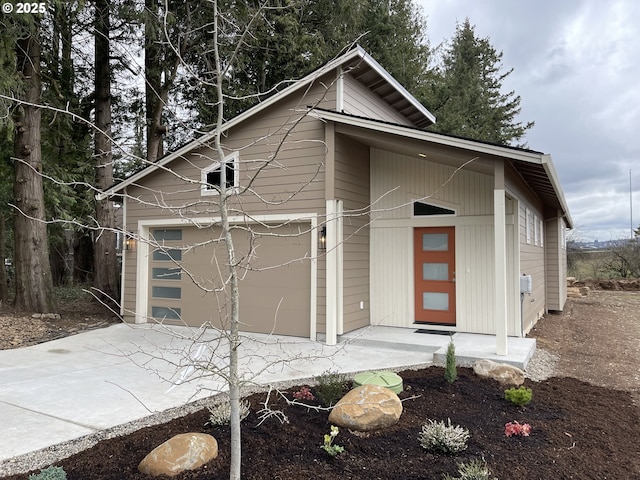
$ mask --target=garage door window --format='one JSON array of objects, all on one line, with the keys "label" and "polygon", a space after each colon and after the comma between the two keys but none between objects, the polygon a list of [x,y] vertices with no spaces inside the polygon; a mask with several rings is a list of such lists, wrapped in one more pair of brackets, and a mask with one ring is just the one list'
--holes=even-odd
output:
[{"label": "garage door window", "polygon": [[152,270],[152,278],[156,280],[181,280],[181,268],[164,268],[154,267]]},{"label": "garage door window", "polygon": [[181,308],[174,308],[158,306],[152,306],[152,317],[158,319],[162,319],[181,320]]},{"label": "garage door window", "polygon": [[182,229],[156,229],[151,232],[154,238],[157,242],[165,241],[182,241]]},{"label": "garage door window", "polygon": [[152,257],[154,261],[182,261],[182,251],[178,249],[167,249],[165,250],[154,250]]},{"label": "garage door window", "polygon": [[152,289],[152,295],[154,298],[181,299],[181,288],[177,287],[153,286]]}]

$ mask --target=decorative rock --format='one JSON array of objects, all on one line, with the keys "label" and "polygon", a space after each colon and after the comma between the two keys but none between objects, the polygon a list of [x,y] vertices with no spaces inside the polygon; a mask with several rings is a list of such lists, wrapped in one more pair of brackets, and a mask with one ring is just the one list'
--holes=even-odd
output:
[{"label": "decorative rock", "polygon": [[576,278],[574,277],[568,277],[566,278],[567,284],[567,286],[570,287],[574,285],[576,281]]},{"label": "decorative rock", "polygon": [[186,433],[177,435],[157,447],[145,457],[139,465],[138,470],[142,473],[154,476],[165,475],[174,476],[186,470],[195,470],[218,456],[218,445],[216,439],[210,435],[199,433]]},{"label": "decorative rock", "polygon": [[491,378],[496,380],[502,384],[506,384],[519,386],[524,383],[524,372],[520,369],[511,365],[502,363],[498,363],[485,359],[477,361],[474,365],[474,373],[482,378]]},{"label": "decorative rock", "polygon": [[60,314],[54,313],[34,313],[33,315],[32,313],[32,318],[37,319],[51,319],[56,320],[61,318]]},{"label": "decorative rock", "polygon": [[580,288],[579,286],[579,291],[582,296],[589,296],[590,292],[590,288],[586,286],[581,286]]},{"label": "decorative rock", "polygon": [[583,296],[581,292],[579,287],[567,287],[567,296],[573,298],[579,298]]},{"label": "decorative rock", "polygon": [[350,390],[335,406],[329,416],[329,422],[343,428],[359,431],[371,431],[385,428],[397,423],[402,413],[402,404],[397,395],[388,388],[376,385],[366,384]]}]

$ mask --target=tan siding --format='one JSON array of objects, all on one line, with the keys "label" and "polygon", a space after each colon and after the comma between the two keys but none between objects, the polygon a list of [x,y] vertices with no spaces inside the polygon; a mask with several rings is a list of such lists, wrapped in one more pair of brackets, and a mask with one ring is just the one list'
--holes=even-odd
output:
[{"label": "tan siding", "polygon": [[547,277],[547,297],[548,301],[547,308],[554,311],[559,311],[563,310],[567,295],[566,286],[566,250],[562,245],[562,230],[565,224],[561,218],[556,217],[546,221],[545,242]]},{"label": "tan siding", "polygon": [[[369,202],[369,147],[339,135],[335,139],[336,148],[335,163],[335,190],[337,199],[342,200],[344,213],[343,224],[344,243],[343,248],[343,263],[344,267],[343,280],[343,331],[347,332],[368,325],[370,321],[369,280],[369,216],[367,210]],[[364,308],[359,308],[362,301]]]},{"label": "tan siding", "polygon": [[[252,191],[242,195],[242,203],[231,202],[232,216],[247,211],[254,215],[286,213],[323,213],[325,208],[324,189],[324,163],[326,152],[323,123],[305,114],[307,105],[320,100],[323,108],[333,108],[335,104],[335,88],[332,84],[326,97],[324,87],[313,87],[304,99],[291,98],[262,112],[259,116],[236,127],[223,138],[225,152],[239,151],[240,165],[240,185],[246,187],[259,170],[259,174],[252,184]],[[210,166],[217,157],[211,149],[203,146],[191,152],[188,157],[171,162],[166,170],[159,170],[145,177],[144,187],[132,185],[128,189],[127,227],[129,231],[137,231],[138,220],[196,217],[218,217],[219,213],[216,195],[201,196],[200,188],[201,170]],[[126,312],[135,312],[136,252],[127,252],[124,292],[124,307]],[[324,280],[318,279],[318,306],[319,332],[324,329]],[[324,263],[321,259],[318,263],[324,269]],[[132,314],[127,314],[127,319],[132,321]]]},{"label": "tan siding", "polygon": [[526,209],[529,209],[534,215],[538,219],[542,218],[541,210],[521,200],[520,207],[520,274],[532,275],[532,293],[524,295],[523,303],[524,325],[525,331],[528,331],[545,312],[546,306],[546,288],[545,284],[546,280],[544,247],[535,244],[535,240],[532,234],[531,243],[527,243],[526,226]]},{"label": "tan siding", "polygon": [[380,97],[368,89],[351,75],[347,73],[344,77],[344,113],[380,120],[387,121],[403,125],[412,126],[413,124],[404,116]]}]

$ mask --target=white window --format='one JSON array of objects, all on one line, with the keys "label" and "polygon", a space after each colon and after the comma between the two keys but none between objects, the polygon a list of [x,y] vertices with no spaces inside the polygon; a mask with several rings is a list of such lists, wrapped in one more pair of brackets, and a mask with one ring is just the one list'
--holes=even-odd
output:
[{"label": "white window", "polygon": [[542,219],[540,219],[539,222],[540,241],[540,245],[541,247],[544,246],[544,223]]},{"label": "white window", "polygon": [[201,193],[204,195],[213,195],[219,193],[221,188],[228,189],[234,189],[238,187],[239,183],[239,156],[237,152],[227,157],[226,157],[222,163],[218,162],[214,162],[210,167],[202,170],[201,179]]},{"label": "white window", "polygon": [[538,246],[539,244],[539,234],[540,236],[538,221],[537,215],[533,214],[533,229],[534,245]]},{"label": "white window", "polygon": [[526,239],[526,243],[531,245],[532,241],[533,227],[533,214],[527,207],[525,210],[525,219]]}]

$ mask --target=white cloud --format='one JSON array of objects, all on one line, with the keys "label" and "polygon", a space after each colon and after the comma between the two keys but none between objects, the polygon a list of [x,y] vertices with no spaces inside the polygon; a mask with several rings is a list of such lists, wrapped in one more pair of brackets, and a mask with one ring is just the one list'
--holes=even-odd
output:
[{"label": "white cloud", "polygon": [[454,35],[456,21],[461,22],[468,17],[479,37],[489,37],[494,49],[504,52],[503,69],[515,68],[505,83],[505,90],[513,90],[522,97],[521,121],[535,120],[536,125],[527,135],[528,147],[551,154],[556,165],[574,221],[584,231],[583,236],[602,239],[619,238],[623,233],[629,236],[629,170],[633,169],[635,224],[640,224],[640,77],[640,3],[633,0],[603,1],[589,0],[541,0],[534,2],[502,0],[419,0],[428,19],[427,31],[433,45]]}]

